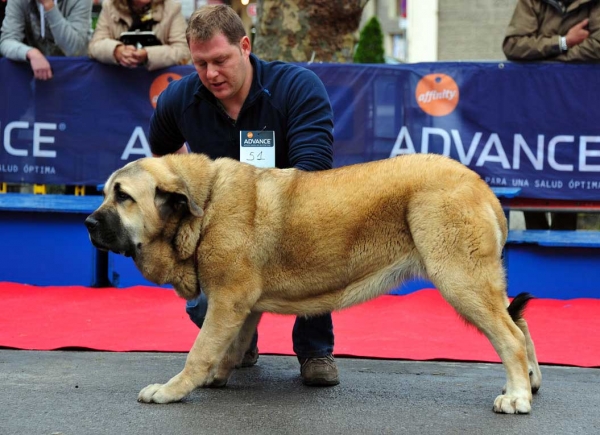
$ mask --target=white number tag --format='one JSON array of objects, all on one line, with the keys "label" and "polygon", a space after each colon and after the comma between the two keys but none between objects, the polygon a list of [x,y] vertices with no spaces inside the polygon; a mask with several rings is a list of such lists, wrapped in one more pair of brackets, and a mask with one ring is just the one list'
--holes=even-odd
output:
[{"label": "white number tag", "polygon": [[275,142],[274,131],[269,131],[263,130],[261,131],[240,131],[240,161],[246,163],[263,168],[275,168]]}]

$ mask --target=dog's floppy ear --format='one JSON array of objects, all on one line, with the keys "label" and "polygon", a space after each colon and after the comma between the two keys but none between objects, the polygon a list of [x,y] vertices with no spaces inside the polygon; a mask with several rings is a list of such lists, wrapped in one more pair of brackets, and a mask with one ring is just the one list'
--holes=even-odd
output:
[{"label": "dog's floppy ear", "polygon": [[175,178],[166,182],[161,182],[157,183],[155,195],[155,203],[160,213],[161,217],[165,218],[173,212],[184,210],[196,217],[202,217],[204,214],[203,209],[199,207],[189,193],[189,190],[182,180]]}]

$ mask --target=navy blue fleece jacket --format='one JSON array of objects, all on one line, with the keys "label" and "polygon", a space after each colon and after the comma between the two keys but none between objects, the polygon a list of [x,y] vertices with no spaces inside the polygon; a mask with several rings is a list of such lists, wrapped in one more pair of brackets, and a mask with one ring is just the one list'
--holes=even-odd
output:
[{"label": "navy blue fleece jacket", "polygon": [[204,87],[196,72],[171,83],[158,99],[157,107],[151,119],[149,140],[152,153],[162,155],[174,152],[187,142],[192,152],[206,154],[212,158],[229,157],[240,160],[240,130],[266,130],[275,132],[276,166],[280,168],[293,167],[304,170],[319,170],[332,168],[333,159],[333,114],[330,102],[323,83],[312,71],[294,64],[279,62],[266,62],[251,54],[250,59],[254,70],[251,90],[235,122],[220,108],[215,97]]}]

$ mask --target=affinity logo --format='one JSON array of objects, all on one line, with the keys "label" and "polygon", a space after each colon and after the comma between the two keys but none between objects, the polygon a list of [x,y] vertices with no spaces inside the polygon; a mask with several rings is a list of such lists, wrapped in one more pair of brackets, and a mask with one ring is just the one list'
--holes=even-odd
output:
[{"label": "affinity logo", "polygon": [[429,74],[420,79],[416,87],[415,96],[419,107],[426,113],[433,116],[444,116],[453,112],[459,101],[459,90],[457,84],[450,76],[443,74]]},{"label": "affinity logo", "polygon": [[173,73],[166,73],[162,74],[155,78],[150,87],[149,96],[150,102],[153,108],[156,108],[157,102],[159,96],[167,87],[171,82],[181,79],[181,75]]}]

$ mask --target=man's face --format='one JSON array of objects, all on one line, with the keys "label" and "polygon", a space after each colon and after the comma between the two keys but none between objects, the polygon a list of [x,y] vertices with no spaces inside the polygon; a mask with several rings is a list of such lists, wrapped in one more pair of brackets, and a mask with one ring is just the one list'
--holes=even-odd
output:
[{"label": "man's face", "polygon": [[189,46],[193,63],[201,81],[206,88],[220,100],[225,100],[236,96],[244,84],[248,73],[248,60],[250,52],[250,43],[247,36],[243,37],[238,44],[232,45],[222,33],[218,33],[209,40],[205,41],[190,41]]}]

